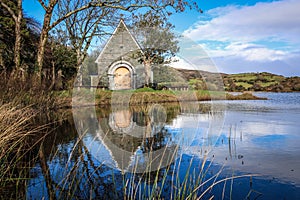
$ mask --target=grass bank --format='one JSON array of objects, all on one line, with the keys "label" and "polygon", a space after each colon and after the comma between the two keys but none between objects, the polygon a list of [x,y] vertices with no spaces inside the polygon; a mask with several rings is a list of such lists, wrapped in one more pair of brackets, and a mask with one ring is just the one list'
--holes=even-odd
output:
[{"label": "grass bank", "polygon": [[258,97],[254,95],[250,92],[246,92],[239,94],[235,95],[228,93],[226,95],[226,99],[229,100],[267,100],[267,98],[262,97]]},{"label": "grass bank", "polygon": [[[198,101],[221,100],[260,100],[266,98],[261,98],[256,96],[249,92],[235,95],[221,91],[195,90],[186,91],[166,90],[154,90],[150,88],[143,88],[135,90],[117,91],[101,90],[91,91],[88,89],[81,88],[80,90],[76,91],[76,93],[73,97],[78,104],[80,106],[104,105],[123,104],[136,105],[140,105],[152,103],[162,103],[181,102]],[[72,94],[65,92],[60,92],[59,97],[67,98],[70,103],[72,100]],[[71,105],[71,103],[68,104]]]}]

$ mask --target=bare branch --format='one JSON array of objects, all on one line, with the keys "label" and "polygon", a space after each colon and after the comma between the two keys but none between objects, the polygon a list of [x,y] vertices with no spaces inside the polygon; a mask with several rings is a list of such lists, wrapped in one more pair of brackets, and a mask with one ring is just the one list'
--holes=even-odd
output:
[{"label": "bare branch", "polygon": [[0,2],[3,7],[8,11],[13,18],[16,23],[17,21],[17,17],[11,8],[6,4],[1,1],[2,2]]},{"label": "bare branch", "polygon": [[93,4],[92,3],[88,3],[87,5],[82,6],[82,7],[69,12],[70,13],[68,13],[54,22],[52,24],[49,28],[50,29],[54,28],[56,26],[63,21],[73,15],[79,12],[89,8],[92,7]]},{"label": "bare branch", "polygon": [[113,8],[112,9],[127,11],[132,11],[141,8],[149,8],[154,10],[166,8],[165,7],[169,6],[169,4],[167,4],[160,6],[155,6],[151,4],[132,4],[128,6],[116,5],[113,3],[119,3],[119,1],[115,1],[117,2],[109,2],[111,3],[105,2],[97,3],[91,2],[79,8],[69,12],[51,24],[50,29],[54,28],[56,26],[60,23],[74,14],[92,7]]},{"label": "bare branch", "polygon": [[47,10],[47,6],[45,4],[43,0],[38,0],[39,2],[42,6],[45,11]]},{"label": "bare branch", "polygon": [[[90,42],[88,34],[98,34],[100,25],[103,26],[108,26],[103,24],[102,25],[103,20],[97,21],[97,13],[90,13],[92,18],[83,19],[81,11],[85,16],[84,12],[89,9],[101,9],[101,12],[108,10],[104,17],[106,18],[112,17],[108,20],[116,19],[116,12],[120,11],[125,12],[132,12],[144,8],[162,13],[166,12],[169,13],[168,7],[170,7],[176,11],[181,12],[187,7],[191,7],[191,2],[196,2],[192,0],[171,1],[159,0],[114,0],[107,1],[95,0],[47,0],[38,0],[46,12],[44,18],[43,28],[42,29],[38,51],[37,60],[40,74],[43,67],[43,56],[45,51],[45,47],[48,37],[50,29],[51,30],[64,21],[68,27],[64,29],[69,31],[69,34],[72,43],[76,48],[80,46],[82,47],[80,50],[85,50],[81,45],[88,45],[89,47]],[[53,11],[58,13],[54,16],[58,19],[52,19]],[[79,49],[76,54],[80,56]],[[47,1],[49,5],[46,5]],[[96,29],[93,28],[94,25]]]}]

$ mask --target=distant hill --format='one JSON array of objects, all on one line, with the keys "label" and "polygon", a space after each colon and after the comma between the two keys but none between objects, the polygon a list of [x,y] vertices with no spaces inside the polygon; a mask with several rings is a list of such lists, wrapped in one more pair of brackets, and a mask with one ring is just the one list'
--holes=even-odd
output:
[{"label": "distant hill", "polygon": [[[207,89],[207,84],[215,85],[215,89],[220,87],[220,78],[217,78],[221,76],[223,80],[222,87],[225,87],[226,91],[238,92],[249,91],[259,91],[282,92],[291,92],[300,91],[300,77],[286,77],[266,72],[258,73],[244,73],[236,74],[214,73],[203,71],[182,69],[166,68],[164,70],[164,76],[167,76],[167,71],[171,72],[171,75],[168,80],[173,81],[178,77],[178,81],[188,83],[190,88],[199,89]],[[211,86],[208,88],[212,88]],[[203,81],[208,80],[210,81]]]}]

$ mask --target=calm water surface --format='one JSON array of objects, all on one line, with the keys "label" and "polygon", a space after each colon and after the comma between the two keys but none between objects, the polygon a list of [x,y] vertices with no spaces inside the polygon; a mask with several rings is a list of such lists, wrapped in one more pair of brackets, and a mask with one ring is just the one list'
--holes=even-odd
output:
[{"label": "calm water surface", "polygon": [[[30,179],[26,190],[27,199],[37,199],[55,197],[61,199],[71,198],[78,199],[86,199],[90,198],[101,199],[120,199],[129,194],[134,185],[141,185],[131,197],[138,199],[147,197],[155,181],[150,178],[160,177],[157,181],[161,198],[170,199],[180,184],[186,182],[186,174],[190,176],[189,183],[192,187],[198,184],[192,181],[204,166],[205,172],[205,180],[214,177],[199,189],[198,196],[215,182],[229,178],[209,190],[203,198],[228,199],[300,199],[300,132],[299,128],[300,110],[300,93],[256,93],[257,96],[265,97],[269,100],[238,101],[197,102],[185,105],[149,105],[146,113],[145,108],[128,108],[114,106],[107,108],[97,108],[95,112],[90,108],[83,108],[73,111],[75,124],[72,119],[61,124],[45,142],[42,158],[30,171]],[[151,153],[164,162],[152,162]],[[143,171],[152,171],[148,178],[143,177]],[[247,175],[247,177],[229,179],[241,175]],[[163,170],[157,171],[157,167]],[[133,171],[138,173],[131,175]]]},{"label": "calm water surface", "polygon": [[269,100],[257,101],[230,101],[224,102],[227,106],[225,121],[223,131],[220,138],[222,141],[217,144],[212,153],[215,154],[214,163],[224,163],[230,170],[236,173],[255,173],[261,175],[256,181],[256,190],[262,192],[261,199],[300,199],[300,132],[299,125],[300,113],[300,93],[256,93],[257,96],[265,97]]}]

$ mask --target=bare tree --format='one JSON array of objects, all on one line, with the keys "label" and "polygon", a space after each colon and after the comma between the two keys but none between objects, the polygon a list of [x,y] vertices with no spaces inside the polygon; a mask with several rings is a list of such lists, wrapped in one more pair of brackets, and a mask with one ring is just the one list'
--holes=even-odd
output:
[{"label": "bare tree", "polygon": [[[111,20],[114,16],[115,9],[96,7],[92,7],[85,10],[75,14],[65,20],[61,24],[58,28],[60,31],[65,30],[66,37],[68,38],[73,48],[76,49],[77,57],[78,60],[77,63],[78,68],[82,63],[87,55],[87,51],[92,41],[95,36],[103,36],[107,34],[103,27],[111,26]],[[87,0],[81,1],[83,0],[76,0],[71,4],[64,1],[60,2],[57,11],[57,16],[63,16],[65,12],[70,12],[70,10],[75,10],[81,7],[86,4],[87,4]]]},{"label": "bare tree", "polygon": [[60,23],[64,20],[76,13],[86,9],[92,6],[91,2],[87,4],[78,9],[70,11],[63,16],[52,22],[53,18],[54,10],[57,5],[59,1],[60,0],[51,0],[47,1],[43,0],[38,0],[40,4],[41,4],[45,11],[45,13],[41,31],[38,49],[37,56],[37,65],[38,69],[37,76],[37,80],[40,84],[41,80],[43,66],[45,49],[47,42],[50,30],[51,30]]},{"label": "bare tree", "polygon": [[[112,26],[116,11],[115,9],[103,7],[92,7],[75,14],[63,21],[59,26],[55,28],[57,32],[64,32],[64,33],[71,45],[71,47],[75,49],[77,56],[77,63],[76,67],[79,73],[81,73],[81,67],[87,55],[87,52],[93,39],[94,39],[96,35],[99,39],[108,34],[110,34],[106,32],[107,27]],[[75,10],[87,4],[89,0],[76,0],[71,3],[67,1],[63,1],[59,2],[56,11],[56,16],[63,17],[64,15],[72,10]],[[80,86],[81,82],[82,84],[82,80],[78,80]]]}]

